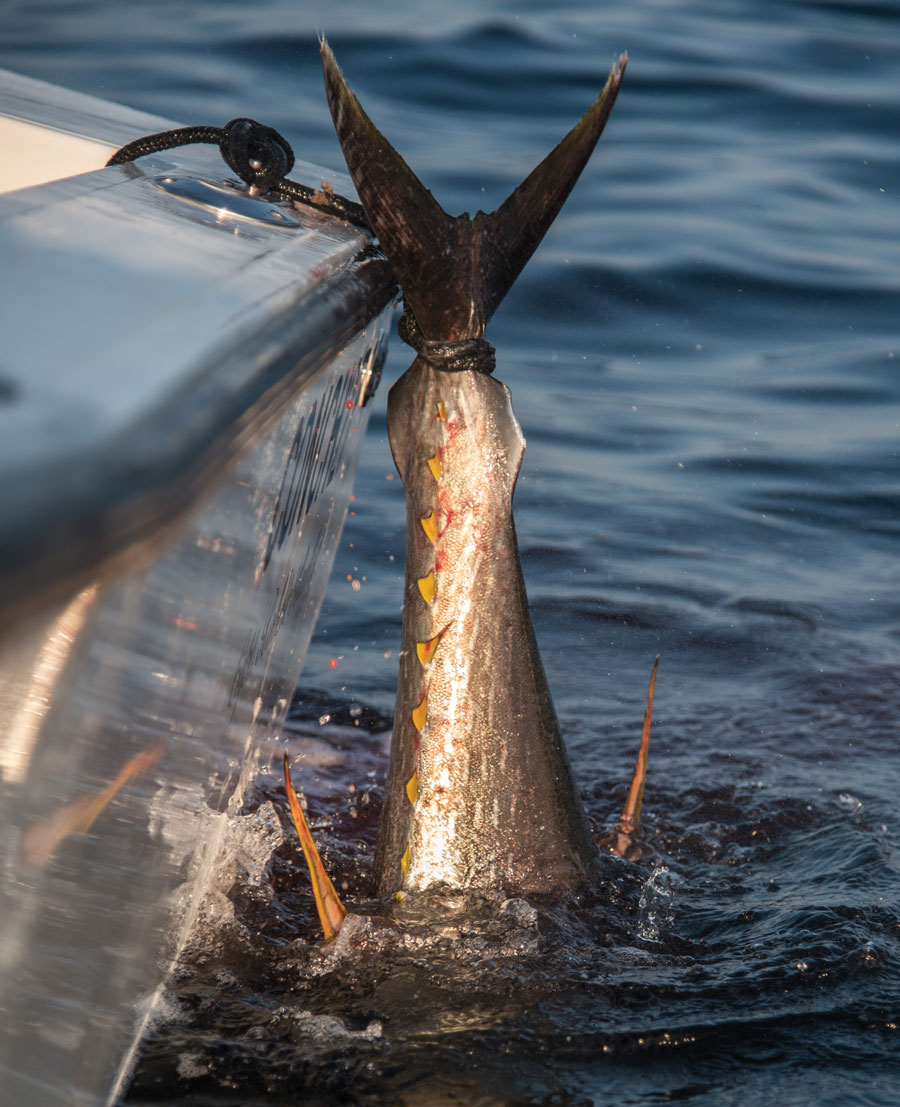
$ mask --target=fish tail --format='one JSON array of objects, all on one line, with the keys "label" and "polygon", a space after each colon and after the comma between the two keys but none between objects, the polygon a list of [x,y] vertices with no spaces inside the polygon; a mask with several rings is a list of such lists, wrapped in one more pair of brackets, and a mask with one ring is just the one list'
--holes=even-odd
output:
[{"label": "fish tail", "polygon": [[368,219],[394,269],[408,306],[427,342],[458,342],[483,336],[485,326],[545,234],[579,176],[603,130],[616,99],[627,62],[625,53],[616,60],[603,90],[579,122],[494,213],[450,217],[370,119],[347,84],[325,39],[321,40],[321,51],[328,101],[347,164]]}]

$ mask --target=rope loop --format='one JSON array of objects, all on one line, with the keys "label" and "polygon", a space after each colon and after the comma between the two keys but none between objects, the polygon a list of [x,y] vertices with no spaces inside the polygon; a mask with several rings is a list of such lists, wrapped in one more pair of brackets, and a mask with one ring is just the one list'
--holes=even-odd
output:
[{"label": "rope loop", "polygon": [[408,305],[404,303],[404,312],[398,324],[398,336],[435,369],[447,372],[475,371],[487,374],[493,373],[496,363],[494,346],[483,337],[467,339],[456,342],[434,342],[426,339]]},{"label": "rope loop", "polygon": [[247,118],[236,118],[222,127],[222,138],[219,145],[222,156],[231,169],[247,184],[265,193],[273,189],[287,176],[294,164],[294,153],[288,141],[274,129]]},{"label": "rope loop", "polygon": [[[294,153],[288,141],[274,129],[248,118],[240,117],[231,121],[223,128],[205,126],[183,128],[146,136],[122,147],[107,162],[108,166],[121,165],[146,155],[193,143],[217,144],[225,162],[250,188],[300,202],[348,221],[372,233],[361,204],[337,194],[325,184],[316,190],[286,177],[294,165]],[[495,347],[482,336],[455,342],[433,341],[426,339],[408,305],[404,305],[404,313],[398,325],[399,336],[434,368],[446,372],[475,371],[490,375],[495,369]]]},{"label": "rope loop", "polygon": [[122,147],[106,162],[107,166],[121,165],[150,154],[194,143],[218,145],[223,158],[230,168],[252,189],[302,203],[341,219],[372,233],[361,204],[336,193],[324,183],[317,189],[289,179],[286,175],[294,165],[294,153],[289,143],[278,131],[248,118],[236,118],[222,128],[207,126],[187,127],[145,136]]}]

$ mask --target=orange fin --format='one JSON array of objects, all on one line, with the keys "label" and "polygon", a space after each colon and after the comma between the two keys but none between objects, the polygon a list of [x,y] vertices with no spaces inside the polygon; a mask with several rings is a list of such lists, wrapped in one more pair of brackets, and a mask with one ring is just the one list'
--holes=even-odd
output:
[{"label": "orange fin", "polygon": [[642,736],[636,764],[627,798],[613,838],[612,850],[620,857],[634,859],[640,856],[640,848],[634,840],[640,826],[640,820],[647,769],[654,689],[659,659],[657,654],[651,675],[643,724]]},{"label": "orange fin", "polygon": [[317,909],[325,940],[327,943],[335,938],[342,925],[347,913],[324,867],[301,808],[291,780],[288,757],[285,753],[284,758],[284,771],[286,790],[292,816],[309,870]]},{"label": "orange fin", "polygon": [[120,770],[116,777],[98,792],[80,798],[29,827],[24,837],[23,851],[26,859],[33,864],[43,865],[64,839],[73,834],[86,834],[123,786],[151,768],[163,753],[167,738],[162,738],[150,749],[132,756]]}]

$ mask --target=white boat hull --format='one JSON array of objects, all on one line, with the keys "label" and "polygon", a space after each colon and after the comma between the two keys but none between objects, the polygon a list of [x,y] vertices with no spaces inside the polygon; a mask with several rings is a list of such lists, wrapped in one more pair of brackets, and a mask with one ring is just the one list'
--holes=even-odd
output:
[{"label": "white boat hull", "polygon": [[9,1103],[40,1106],[109,1103],[123,1086],[153,997],[189,929],[227,817],[273,748],[303,662],[337,546],[369,409],[364,406],[384,359],[393,280],[363,232],[317,214],[301,215],[291,231],[196,208],[165,191],[158,178],[227,177],[204,150],[199,168],[175,158],[38,185],[0,197],[0,248],[17,281],[0,306],[5,399],[0,399],[0,846],[0,1077]]}]

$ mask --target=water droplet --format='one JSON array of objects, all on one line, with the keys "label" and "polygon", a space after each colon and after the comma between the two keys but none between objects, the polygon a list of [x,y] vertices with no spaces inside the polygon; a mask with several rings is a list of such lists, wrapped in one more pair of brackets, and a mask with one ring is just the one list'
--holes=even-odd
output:
[{"label": "water droplet", "polygon": [[647,941],[655,942],[659,941],[660,928],[671,924],[674,917],[674,905],[676,878],[665,865],[657,865],[645,883],[639,902],[639,915],[637,929],[638,936]]}]

